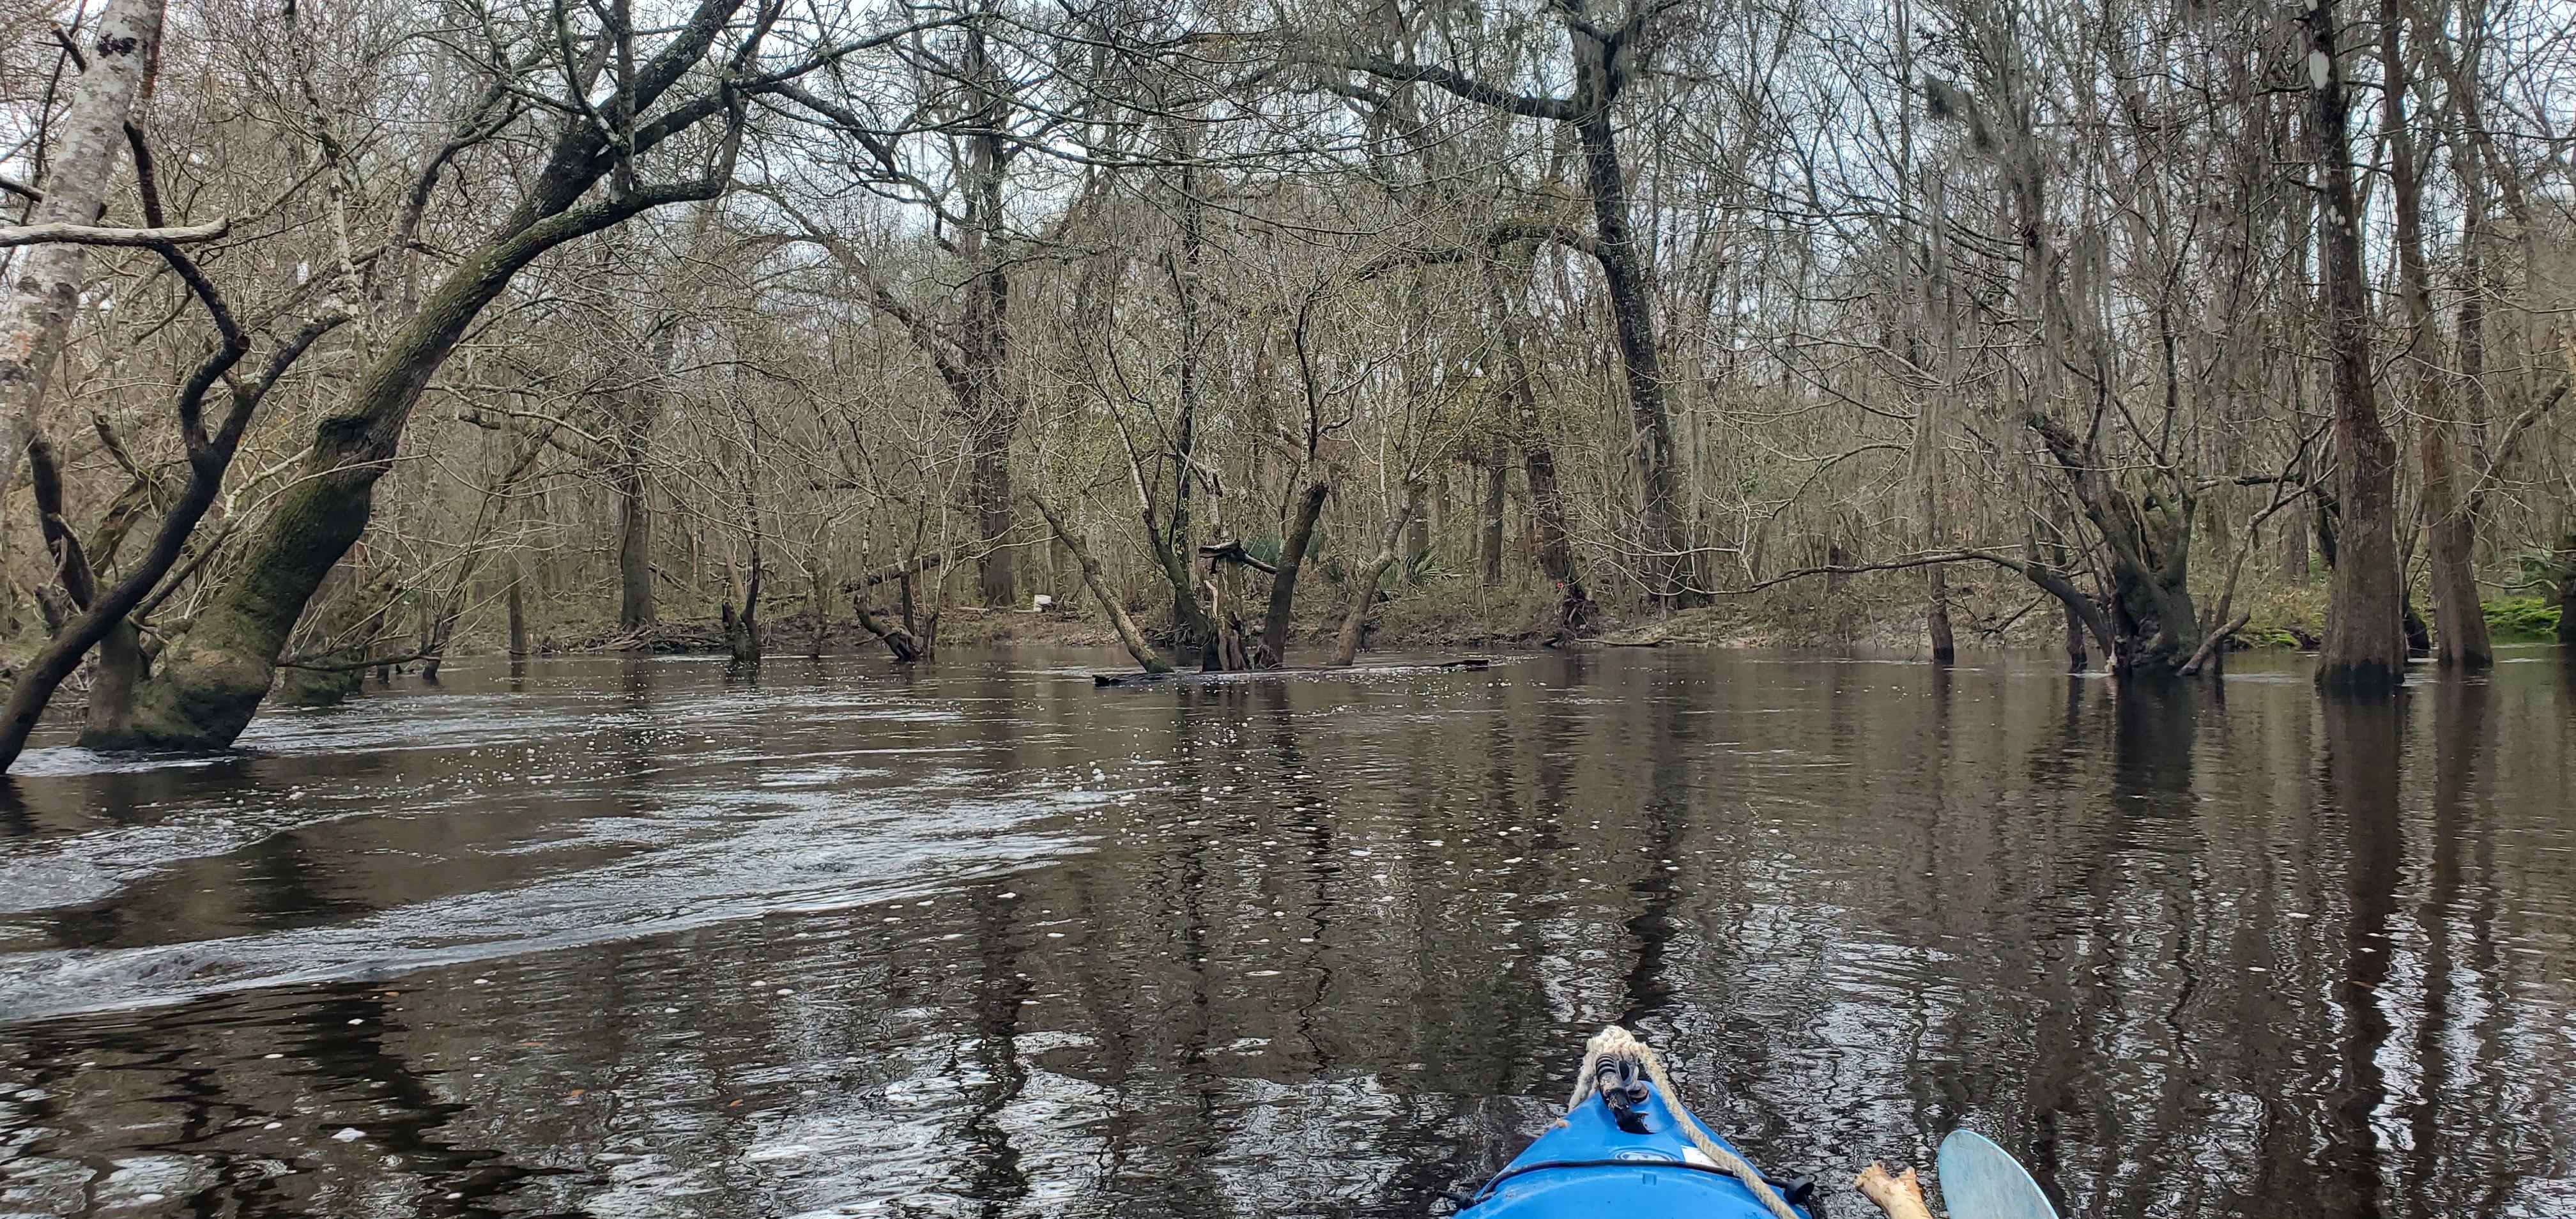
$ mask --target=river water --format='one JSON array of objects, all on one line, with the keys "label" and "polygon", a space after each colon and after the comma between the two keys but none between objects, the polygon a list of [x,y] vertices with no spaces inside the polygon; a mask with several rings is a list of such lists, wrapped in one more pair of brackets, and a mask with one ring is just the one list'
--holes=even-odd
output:
[{"label": "river water", "polygon": [[[1490,1171],[1553,1116],[1588,1033],[1624,1021],[1666,1052],[1693,1104],[1769,1169],[1841,1183],[1871,1157],[1925,1163],[1939,1135],[1963,1123],[1997,1137],[2080,1216],[2570,1216],[2576,1194],[2576,678],[2550,650],[2511,652],[2490,681],[2420,684],[2396,704],[2321,704],[2294,660],[2239,664],[2222,686],[2120,691],[2028,659],[1961,667],[1682,649],[1512,656],[1482,672],[1410,667],[1095,690],[1108,654],[956,654],[909,673],[874,659],[776,660],[754,675],[698,658],[470,664],[330,710],[263,717],[234,756],[149,761],[40,749],[0,805],[0,1215],[1413,1216]],[[1875,1213],[1842,1189],[1834,1215]]]}]

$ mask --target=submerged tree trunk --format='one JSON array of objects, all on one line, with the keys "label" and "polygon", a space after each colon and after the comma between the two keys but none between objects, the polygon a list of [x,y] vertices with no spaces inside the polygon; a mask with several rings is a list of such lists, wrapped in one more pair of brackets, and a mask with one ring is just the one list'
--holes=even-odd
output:
[{"label": "submerged tree trunk", "polygon": [[[2060,597],[2065,627],[2065,649],[2070,673],[2081,673],[2089,667],[2086,624],[2075,604]],[[2048,569],[2063,577],[2069,570],[2070,560],[2063,543],[2053,541],[2045,548],[2044,561],[2035,558],[2034,562],[2044,562]]]},{"label": "submerged tree trunk", "polygon": [[890,621],[870,604],[862,592],[854,602],[854,613],[861,626],[886,644],[893,659],[899,663],[912,663],[927,657],[929,650],[928,646],[906,626],[898,622]]},{"label": "submerged tree trunk", "polygon": [[2035,412],[2025,421],[2045,442],[2080,507],[2109,552],[2113,638],[2104,643],[2114,653],[2106,659],[2116,672],[2135,668],[2173,672],[2198,650],[2202,629],[2187,582],[2193,511],[2189,501],[2177,503],[2156,494],[2132,495],[2096,445],[2052,417]]},{"label": "submerged tree trunk", "polygon": [[1356,576],[1341,620],[1329,666],[1346,667],[1354,664],[1361,646],[1370,614],[1379,592],[1379,583],[1385,572],[1396,560],[1399,545],[1411,520],[1420,509],[1425,490],[1423,482],[1408,482],[1402,507],[1390,523],[1380,549]]},{"label": "submerged tree trunk", "polygon": [[2310,49],[2308,66],[2313,98],[2307,116],[2307,141],[2326,203],[2320,211],[2324,303],[2332,352],[2332,396],[2336,483],[2336,543],[2327,627],[2316,677],[2321,686],[2359,690],[2394,690],[2403,682],[2406,652],[2400,625],[2403,609],[2395,539],[2394,446],[2380,419],[2369,338],[2368,289],[2360,246],[2361,211],[2354,184],[2348,127],[2349,103],[2335,41],[2337,22],[2333,0],[2314,0],[2303,16]]},{"label": "submerged tree trunk", "polygon": [[1211,563],[1203,586],[1207,592],[1211,614],[1219,625],[1213,642],[1202,649],[1202,669],[1209,672],[1243,671],[1255,667],[1254,659],[1245,641],[1239,597],[1234,587],[1231,570],[1224,563]]},{"label": "submerged tree trunk", "polygon": [[1948,605],[1948,589],[1944,567],[1935,565],[1927,573],[1927,605],[1926,626],[1933,660],[1937,665],[1954,664],[1956,656],[1955,641]]},{"label": "submerged tree trunk", "polygon": [[[161,0],[110,0],[85,50],[86,66],[75,81],[53,145],[43,153],[49,173],[40,184],[44,195],[27,217],[29,224],[91,225],[98,220],[127,140],[126,125],[153,63],[164,22]],[[37,425],[50,378],[66,341],[86,276],[86,250],[82,245],[65,243],[27,246],[0,290],[0,464],[13,471]]]}]

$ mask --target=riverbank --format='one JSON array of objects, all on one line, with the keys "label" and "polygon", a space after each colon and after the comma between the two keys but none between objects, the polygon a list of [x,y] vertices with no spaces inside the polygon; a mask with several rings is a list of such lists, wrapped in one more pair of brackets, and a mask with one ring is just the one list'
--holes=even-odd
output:
[{"label": "riverbank", "polygon": [[[1598,640],[1604,644],[1838,649],[1927,650],[1923,580],[1914,572],[1860,573],[1834,587],[1820,579],[1719,598],[1711,605],[1667,613],[1607,603]],[[1424,651],[1544,646],[1554,635],[1558,600],[1552,588],[1517,583],[1493,587],[1448,577],[1394,588],[1373,612],[1366,645],[1369,649]],[[2041,648],[2063,644],[2065,620],[2057,602],[2017,579],[1986,579],[1962,572],[1947,586],[1954,633],[1963,648]],[[938,620],[938,643],[959,646],[1117,646],[1116,633],[1088,598],[1064,597],[1044,611],[951,605]],[[2238,600],[2250,617],[2232,645],[2239,649],[2314,649],[2325,631],[2325,585],[2248,581]],[[594,621],[562,624],[538,639],[538,653],[722,653],[726,643],[717,621],[675,620],[632,632]],[[764,620],[765,647],[771,655],[864,652],[884,647],[853,618],[833,618],[818,629],[810,616],[793,612]],[[2558,610],[2532,597],[2489,602],[2488,617],[2497,642],[2545,642],[2553,637]],[[1338,624],[1339,601],[1317,600],[1294,623],[1292,647],[1320,646]],[[1151,639],[1168,640],[1169,612],[1140,603],[1129,607]],[[469,650],[499,651],[499,638],[467,638]]]}]

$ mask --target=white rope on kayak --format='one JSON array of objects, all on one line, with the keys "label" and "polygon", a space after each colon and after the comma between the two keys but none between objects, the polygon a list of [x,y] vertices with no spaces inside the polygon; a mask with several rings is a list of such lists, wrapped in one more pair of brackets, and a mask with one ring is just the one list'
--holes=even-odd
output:
[{"label": "white rope on kayak", "polygon": [[1684,1135],[1719,1168],[1741,1182],[1774,1219],[1803,1219],[1749,1163],[1708,1136],[1682,1099],[1656,1053],[1627,1030],[1613,1024],[1590,1039],[1567,1110],[1569,1114],[1597,1092],[1602,1063],[1625,1060],[1639,1065],[1677,1118]]}]

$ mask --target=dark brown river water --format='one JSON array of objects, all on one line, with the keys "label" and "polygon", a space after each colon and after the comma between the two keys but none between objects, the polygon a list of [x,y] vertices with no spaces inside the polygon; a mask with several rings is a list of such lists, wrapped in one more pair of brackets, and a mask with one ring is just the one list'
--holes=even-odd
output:
[{"label": "dark brown river water", "polygon": [[39,751],[0,808],[0,1215],[1411,1216],[1489,1171],[1553,1116],[1587,1034],[1626,1021],[1667,1052],[1691,1101],[1766,1167],[1842,1181],[1870,1157],[1924,1162],[1940,1134],[1967,1123],[2021,1153],[2074,1217],[2570,1216],[2576,1205],[2576,679],[2551,650],[2512,653],[2490,681],[2420,684],[2396,704],[2321,704],[2295,660],[2239,666],[2222,686],[2112,692],[2028,660],[1960,668],[1693,650],[1518,656],[1482,673],[1406,668],[1095,691],[1084,654],[956,655],[908,674],[871,659],[779,660],[752,677],[707,660],[489,662],[322,712],[264,717],[234,757],[150,761]]}]

